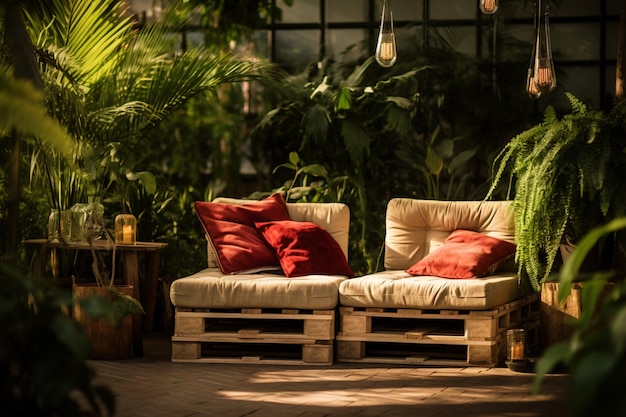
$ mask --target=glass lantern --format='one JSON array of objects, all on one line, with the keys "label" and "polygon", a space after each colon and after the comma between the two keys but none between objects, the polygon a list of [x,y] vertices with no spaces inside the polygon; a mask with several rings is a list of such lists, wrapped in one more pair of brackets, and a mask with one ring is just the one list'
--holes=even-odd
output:
[{"label": "glass lantern", "polygon": [[131,214],[118,214],[115,219],[115,244],[136,244],[137,220],[135,216]]},{"label": "glass lantern", "polygon": [[523,329],[512,329],[507,331],[507,360],[510,362],[524,362],[526,359],[526,331]]}]

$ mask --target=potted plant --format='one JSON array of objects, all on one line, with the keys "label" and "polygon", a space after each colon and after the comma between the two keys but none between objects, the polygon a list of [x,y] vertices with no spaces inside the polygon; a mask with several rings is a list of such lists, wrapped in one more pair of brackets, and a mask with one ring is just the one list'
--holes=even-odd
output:
[{"label": "potted plant", "polygon": [[[107,246],[112,255],[110,272],[102,268],[106,265],[95,248],[92,237],[88,237],[92,258],[92,268],[96,283],[77,283],[73,275],[72,291],[76,300],[73,311],[73,318],[79,324],[91,343],[90,358],[95,359],[120,359],[132,357],[134,352],[133,339],[133,315],[146,313],[141,304],[134,296],[134,287],[130,285],[115,285],[116,248],[111,239],[107,239]],[[104,303],[104,308],[99,307]]]},{"label": "potted plant", "polygon": [[[626,129],[626,105],[621,101],[608,113],[589,108],[570,93],[566,93],[571,105],[571,113],[560,117],[552,106],[546,107],[543,122],[519,134],[510,141],[495,159],[493,179],[487,198],[493,196],[502,181],[508,178],[507,198],[512,198],[517,244],[516,258],[520,272],[526,274],[534,290],[541,291],[541,284],[550,274],[563,244],[574,244],[591,229],[613,218],[626,214],[626,199],[624,195],[626,159],[624,152]],[[621,250],[626,246],[623,239],[612,240]]]},{"label": "potted plant", "polygon": [[602,270],[591,273],[581,273],[581,266],[595,245],[600,241],[617,232],[626,230],[626,217],[619,217],[592,230],[581,239],[577,247],[561,268],[558,278],[560,285],[559,301],[564,301],[568,296],[573,281],[584,281],[581,291],[583,302],[580,318],[574,321],[574,331],[570,339],[553,345],[545,351],[537,363],[533,391],[537,393],[546,374],[565,366],[571,374],[569,400],[570,412],[573,417],[596,415],[611,417],[623,416],[626,412],[626,399],[623,394],[624,371],[626,367],[626,284],[623,271]]}]

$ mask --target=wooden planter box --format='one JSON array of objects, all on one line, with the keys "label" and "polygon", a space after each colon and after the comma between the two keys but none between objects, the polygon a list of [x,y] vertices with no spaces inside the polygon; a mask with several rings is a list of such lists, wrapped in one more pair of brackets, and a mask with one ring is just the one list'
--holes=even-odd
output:
[{"label": "wooden planter box", "polygon": [[337,343],[337,360],[341,362],[356,362],[410,364],[422,364],[452,366],[465,365],[496,366],[502,364],[506,358],[506,330],[513,328],[524,328],[530,333],[530,337],[536,344],[539,321],[539,303],[537,294],[532,294],[522,299],[508,303],[487,311],[395,309],[340,307],[340,330],[336,337]]},{"label": "wooden planter box", "polygon": [[[123,359],[133,357],[133,316],[129,315],[122,320],[117,328],[107,320],[103,318],[94,318],[89,316],[84,313],[78,304],[74,304],[73,318],[80,326],[85,334],[89,339],[91,343],[90,358],[106,360],[111,359]],[[106,299],[112,302],[116,299],[107,287],[99,287],[94,284],[79,284],[72,286],[73,294],[78,298],[84,298],[95,295]],[[133,296],[134,288],[129,285],[119,285],[114,288],[126,295]]]}]

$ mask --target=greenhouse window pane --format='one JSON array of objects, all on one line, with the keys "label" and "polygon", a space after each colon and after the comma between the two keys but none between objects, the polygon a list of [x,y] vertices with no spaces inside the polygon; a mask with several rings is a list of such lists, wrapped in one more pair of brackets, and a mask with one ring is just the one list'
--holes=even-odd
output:
[{"label": "greenhouse window pane", "polygon": [[341,57],[346,51],[346,49],[352,45],[356,45],[347,56],[347,58],[355,58],[361,55],[362,48],[368,48],[365,41],[367,38],[367,30],[361,29],[337,29],[328,31],[328,36],[327,40],[328,44],[327,50],[327,54],[335,56],[337,58]]},{"label": "greenhouse window pane", "polygon": [[[424,0],[392,0],[391,4],[394,17],[394,20],[399,21],[423,21],[423,6]],[[376,0],[375,3],[375,12],[374,12],[376,21],[379,21],[383,2],[382,0]]]},{"label": "greenhouse window pane", "polygon": [[470,55],[475,56],[476,54],[476,27],[456,27],[453,32],[453,36],[450,42],[456,51]]},{"label": "greenhouse window pane", "polygon": [[431,0],[429,4],[430,6],[430,18],[438,20],[470,19],[475,19],[478,5],[477,0],[447,0],[443,1],[439,0]]},{"label": "greenhouse window pane", "polygon": [[319,58],[319,50],[320,30],[277,30],[275,36],[275,43],[276,47],[275,54],[275,61],[282,64],[291,64],[299,66],[317,62]]},{"label": "greenhouse window pane", "polygon": [[590,1],[574,2],[570,1],[561,1],[558,6],[552,6],[550,14],[556,16],[599,16],[601,11],[601,1]]},{"label": "greenhouse window pane", "polygon": [[611,15],[615,15],[619,16],[620,12],[621,2],[620,0],[607,0],[607,14]]},{"label": "greenhouse window pane", "polygon": [[532,24],[510,24],[506,29],[506,33],[511,36],[522,41],[526,42],[530,45],[533,45],[535,41],[535,32]]},{"label": "greenhouse window pane", "polygon": [[559,86],[566,91],[570,92],[579,99],[587,104],[596,108],[600,108],[600,96],[599,85],[600,69],[597,67],[579,67],[577,66],[571,67],[564,68],[565,76],[556,81]]},{"label": "greenhouse window pane", "polygon": [[598,24],[563,24],[551,25],[551,29],[552,48],[556,59],[563,60],[595,60],[600,59],[600,28]]},{"label": "greenhouse window pane", "polygon": [[291,7],[281,4],[282,16],[282,23],[320,23],[320,0],[296,0]]},{"label": "greenhouse window pane", "polygon": [[619,35],[619,25],[616,21],[615,23],[607,23],[606,40],[606,59],[617,59],[617,51]]},{"label": "greenhouse window pane", "polygon": [[327,2],[327,14],[329,22],[368,22],[368,2],[365,0],[332,0]]}]

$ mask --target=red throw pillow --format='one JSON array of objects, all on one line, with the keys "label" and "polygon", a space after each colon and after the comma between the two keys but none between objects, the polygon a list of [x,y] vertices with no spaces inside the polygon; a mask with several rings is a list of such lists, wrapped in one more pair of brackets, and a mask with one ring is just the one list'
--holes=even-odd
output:
[{"label": "red throw pillow", "polygon": [[282,221],[275,221],[271,222],[257,222],[256,226],[266,241],[274,250],[279,260],[284,274],[288,277],[295,277],[315,274],[324,275],[339,275],[351,277],[354,275],[339,244],[326,230],[312,222]]},{"label": "red throw pillow", "polygon": [[510,242],[488,236],[477,232],[466,230],[456,230],[450,234],[442,246],[425,257],[405,271],[412,275],[422,275],[462,279],[489,276],[504,262],[515,253],[516,245]]},{"label": "red throw pillow", "polygon": [[197,215],[217,255],[217,261],[221,271],[225,274],[250,273],[266,270],[280,270],[280,265],[273,250],[269,248],[260,235],[255,226],[256,221],[289,220],[290,218],[285,201],[281,194],[274,194],[261,201],[242,204],[235,204],[208,202],[195,202],[194,206]]}]

